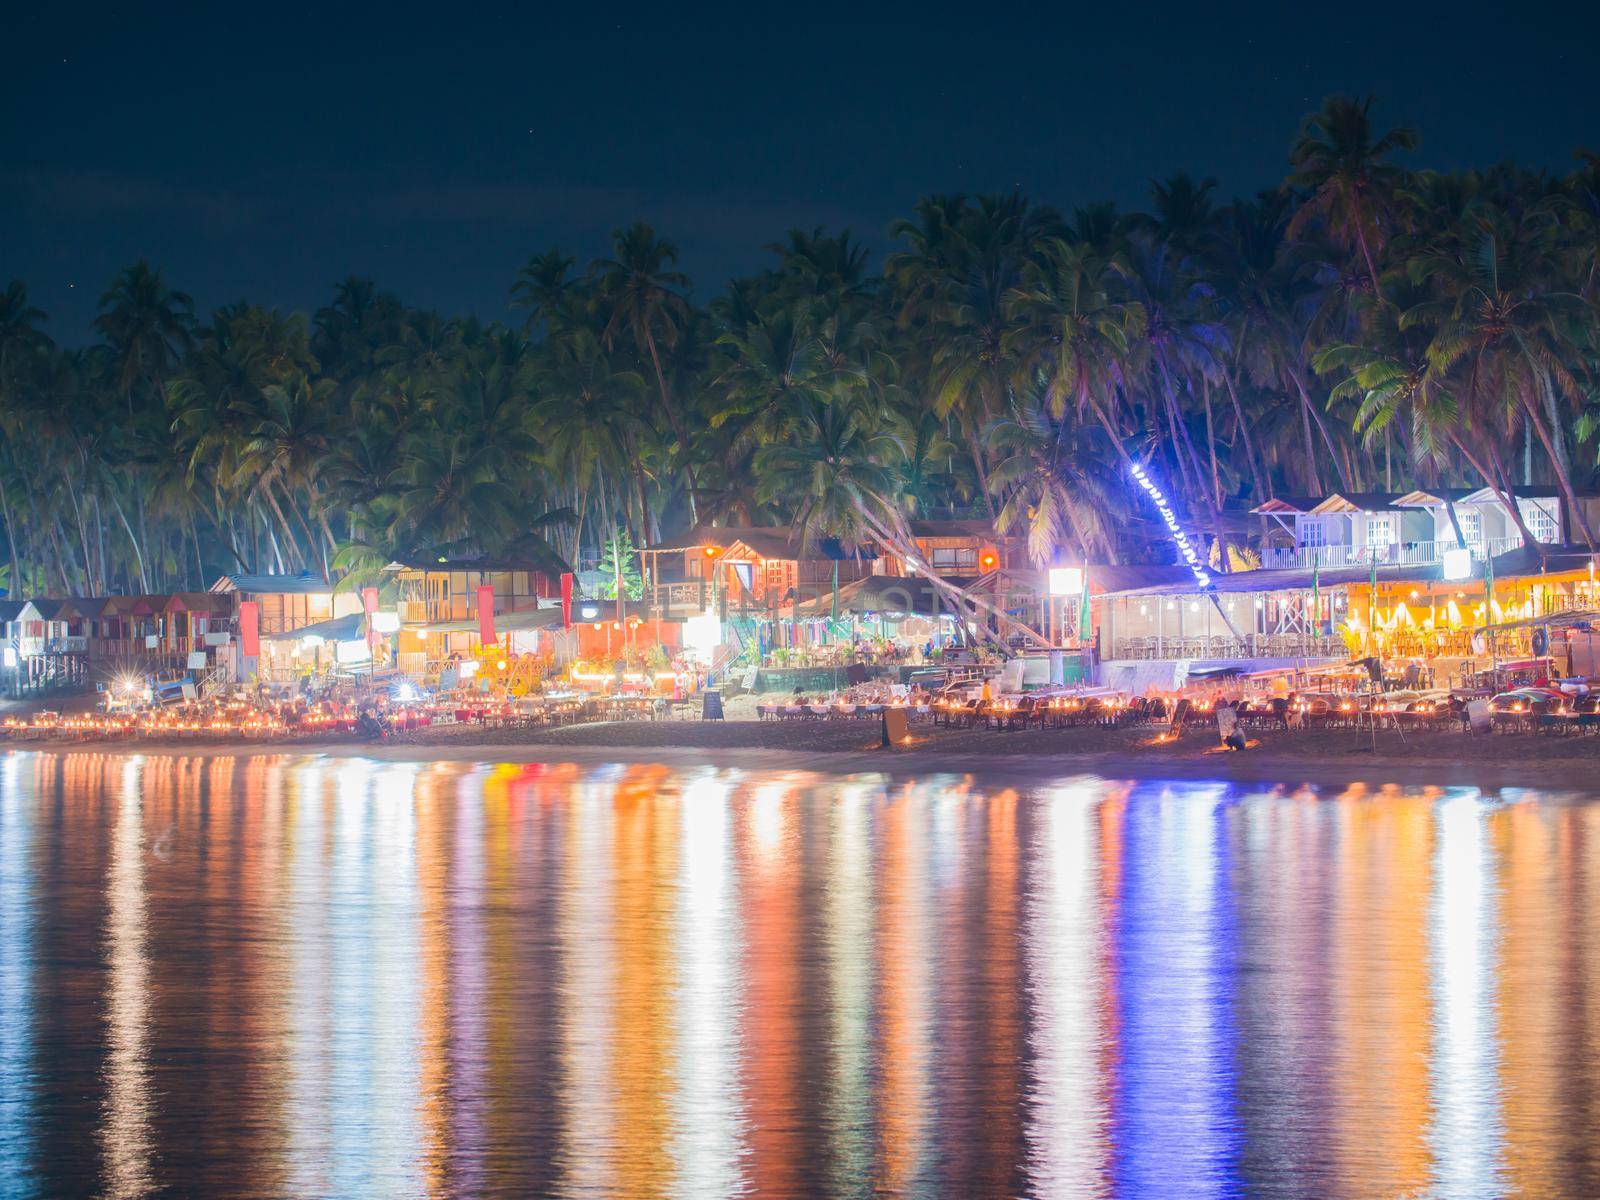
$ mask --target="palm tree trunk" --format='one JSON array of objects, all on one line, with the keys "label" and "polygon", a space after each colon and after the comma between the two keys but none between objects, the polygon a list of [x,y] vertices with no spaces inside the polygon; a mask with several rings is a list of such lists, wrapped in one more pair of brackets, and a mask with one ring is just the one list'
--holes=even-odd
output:
[{"label": "palm tree trunk", "polygon": [[150,586],[143,551],[120,501],[114,493],[110,496],[114,509],[122,524],[135,553],[141,588],[144,593],[150,593]]},{"label": "palm tree trunk", "polygon": [[18,550],[15,524],[4,485],[0,482],[0,520],[4,520],[8,538],[10,558],[10,570],[7,593],[9,598],[17,596],[21,587],[21,562]]},{"label": "palm tree trunk", "polygon": [[1526,524],[1514,497],[1514,491],[1509,474],[1492,436],[1487,442],[1489,460],[1494,469],[1493,475],[1486,477],[1489,484],[1495,491],[1526,544],[1539,552],[1543,545],[1533,534]]},{"label": "palm tree trunk", "polygon": [[993,520],[995,510],[989,484],[986,462],[976,435],[976,428],[968,421],[964,426],[964,431],[979,483],[980,493],[989,516]]},{"label": "palm tree trunk", "polygon": [[[1320,414],[1312,403],[1306,386],[1298,371],[1292,369],[1289,373],[1296,387],[1305,410],[1315,422],[1319,431],[1341,477],[1341,487],[1346,491],[1351,490],[1351,482],[1343,464],[1340,460],[1337,449]],[[1313,452],[1312,457],[1313,465],[1315,457]],[[1320,475],[1318,488],[1320,492]]]},{"label": "palm tree trunk", "polygon": [[1384,302],[1378,272],[1366,236],[1364,212],[1359,203],[1354,214],[1358,244],[1372,283],[1375,297],[1380,303]]},{"label": "palm tree trunk", "polygon": [[1558,446],[1532,403],[1524,402],[1530,425],[1538,435],[1548,455],[1560,489],[1578,524],[1588,547],[1592,552],[1596,547],[1596,541],[1585,512],[1576,495],[1565,461],[1565,455],[1558,452]]},{"label": "palm tree trunk", "polygon": [[1163,380],[1170,419],[1174,427],[1175,440],[1181,437],[1174,449],[1179,456],[1186,452],[1193,469],[1193,478],[1189,485],[1194,493],[1208,495],[1204,484],[1205,472],[1196,449],[1186,420],[1182,418],[1175,388],[1164,354],[1156,356]]},{"label": "palm tree trunk", "polygon": [[1258,502],[1270,499],[1263,473],[1249,429],[1249,422],[1246,421],[1231,372],[1224,371],[1223,376],[1245,448],[1247,462],[1251,472]]},{"label": "palm tree trunk", "polygon": [[671,400],[668,386],[665,380],[653,334],[647,326],[645,330],[645,340],[656,378],[664,410],[679,446],[690,487],[688,498],[691,524],[698,524],[696,495],[698,488],[695,469],[690,454],[688,440]]}]

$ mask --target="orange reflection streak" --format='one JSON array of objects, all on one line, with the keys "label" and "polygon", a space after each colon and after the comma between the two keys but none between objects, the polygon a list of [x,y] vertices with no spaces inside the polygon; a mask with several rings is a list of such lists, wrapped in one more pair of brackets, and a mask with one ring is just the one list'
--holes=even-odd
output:
[{"label": "orange reflection streak", "polygon": [[[263,1192],[281,1193],[288,1187],[282,1161],[275,1152],[286,1136],[287,1122],[274,1064],[261,1049],[281,1044],[287,1033],[282,982],[290,968],[283,942],[275,937],[257,939],[244,954],[225,956],[213,949],[214,930],[183,924],[173,932],[193,954],[203,946],[213,966],[190,977],[201,995],[182,1011],[204,1013],[203,1044],[210,1048],[237,1045],[250,1048],[226,1070],[211,1071],[195,1094],[186,1148],[200,1161],[224,1153],[246,1158],[251,1178]],[[151,780],[171,778],[171,835],[152,830],[153,869],[161,873],[198,875],[206,912],[243,912],[248,920],[269,928],[281,910],[279,804],[269,790],[282,774],[259,760],[220,757],[173,762],[178,769],[166,777],[147,763],[144,790],[147,802],[166,793],[164,787],[151,788]],[[227,1121],[206,1118],[231,1113]]]},{"label": "orange reflection streak", "polygon": [[1570,1059],[1577,1063],[1570,1086],[1585,1100],[1563,1127],[1567,1162],[1584,1164],[1580,1186],[1588,1195],[1600,1195],[1600,1165],[1594,1153],[1593,1129],[1600,1128],[1600,954],[1592,949],[1600,943],[1600,805],[1589,804],[1565,814],[1564,857],[1571,862],[1571,893],[1563,908],[1575,916],[1575,927],[1566,947],[1568,993],[1563,1005],[1566,1044],[1571,1048]]},{"label": "orange reflection streak", "polygon": [[829,1031],[828,1118],[831,1126],[829,1176],[833,1195],[858,1195],[869,1183],[872,1166],[872,1103],[871,1084],[874,903],[870,813],[882,794],[881,785],[852,782],[842,785],[832,809],[826,880],[825,930],[829,989]]},{"label": "orange reflection streak", "polygon": [[1420,1191],[1430,1178],[1426,1134],[1430,1122],[1429,1057],[1431,1045],[1428,927],[1433,818],[1428,798],[1390,792],[1373,796],[1354,786],[1338,798],[1333,945],[1337,1045],[1332,1083],[1341,1124],[1331,1139],[1350,1196],[1401,1195]]},{"label": "orange reflection streak", "polygon": [[1565,1053],[1560,1006],[1564,990],[1561,915],[1567,911],[1555,885],[1558,877],[1567,877],[1571,864],[1558,872],[1552,865],[1560,853],[1557,840],[1573,809],[1548,810],[1532,804],[1517,804],[1490,812],[1486,818],[1488,840],[1502,872],[1498,897],[1503,937],[1499,940],[1496,984],[1507,1184],[1517,1195],[1556,1195],[1561,1189],[1559,1145],[1548,1133],[1562,1125],[1559,1099],[1555,1094]]},{"label": "orange reflection streak", "polygon": [[497,1158],[488,1151],[511,1146],[526,1117],[516,1099],[522,1086],[519,1077],[519,1037],[523,1023],[544,1020],[545,1014],[536,1011],[523,995],[520,972],[531,966],[520,959],[516,895],[525,847],[523,838],[522,769],[513,765],[497,768],[485,783],[483,797],[485,808],[485,887],[483,895],[482,940],[485,957],[482,1018],[486,1036],[484,1139],[478,1156],[485,1161]]},{"label": "orange reflection streak", "polygon": [[883,848],[879,870],[882,900],[880,914],[882,968],[878,1003],[882,1033],[880,1056],[880,1190],[894,1196],[911,1192],[920,1163],[925,1126],[925,1096],[928,1050],[926,978],[927,963],[926,824],[929,800],[907,784],[885,808],[883,819]]},{"label": "orange reflection streak", "polygon": [[616,819],[613,846],[617,1003],[613,1060],[618,1119],[627,1136],[618,1146],[617,1164],[620,1193],[633,1197],[663,1195],[674,1168],[668,1149],[671,1086],[672,984],[671,942],[674,874],[677,866],[678,799],[675,791],[662,795],[662,785],[671,774],[664,766],[629,767],[617,788],[614,800]]},{"label": "orange reflection streak", "polygon": [[757,1194],[793,1194],[801,1162],[799,1103],[798,951],[800,850],[793,830],[792,784],[775,782],[757,787],[741,810],[747,881],[743,904],[746,916],[745,1075],[750,1155],[750,1176]]}]

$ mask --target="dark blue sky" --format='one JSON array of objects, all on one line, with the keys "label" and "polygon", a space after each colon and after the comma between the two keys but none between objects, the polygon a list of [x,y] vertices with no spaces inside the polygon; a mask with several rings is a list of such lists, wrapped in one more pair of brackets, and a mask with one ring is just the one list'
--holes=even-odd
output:
[{"label": "dark blue sky", "polygon": [[1600,146],[1600,4],[1171,5],[1155,1],[1134,5],[970,5],[956,13],[910,5],[897,17],[804,5],[805,21],[745,8],[656,5],[637,15],[619,4],[562,16],[554,6],[225,6],[46,5],[12,14],[0,54],[0,279],[25,279],[59,341],[82,341],[99,295],[118,268],[145,256],[205,308],[237,298],[315,308],[345,274],[370,275],[415,304],[503,317],[507,285],[529,253],[557,244],[583,261],[604,252],[608,230],[641,216],[678,242],[701,299],[766,260],[762,248],[792,226],[846,226],[881,250],[886,225],[925,193],[1020,188],[1063,209],[1101,197],[1138,205],[1150,179],[1183,168],[1217,176],[1226,195],[1276,185],[1298,120],[1332,90],[1378,95],[1380,121],[1413,125],[1424,139],[1417,162],[1453,168],[1508,159],[1564,170],[1576,145]]}]

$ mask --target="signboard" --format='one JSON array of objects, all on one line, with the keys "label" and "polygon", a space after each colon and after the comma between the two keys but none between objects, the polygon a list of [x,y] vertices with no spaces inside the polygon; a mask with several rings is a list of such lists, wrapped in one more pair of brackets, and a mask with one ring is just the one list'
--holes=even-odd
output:
[{"label": "signboard", "polygon": [[378,612],[379,596],[378,588],[369,586],[361,589],[362,606],[367,628],[366,639],[369,647],[375,647],[380,639],[379,631],[375,628],[375,618]]},{"label": "signboard", "polygon": [[492,585],[479,585],[476,589],[476,598],[480,645],[491,646],[497,641],[494,622],[494,594]]},{"label": "signboard", "polygon": [[702,693],[702,720],[724,720],[724,715],[721,692],[712,688]]},{"label": "signboard", "polygon": [[217,631],[204,633],[204,643],[209,647],[222,647],[230,644],[231,634],[225,631]]},{"label": "signboard", "polygon": [[1471,730],[1475,734],[1489,734],[1492,730],[1492,705],[1490,700],[1481,698],[1469,701],[1466,706],[1466,710]]},{"label": "signboard", "polygon": [[1058,597],[1080,595],[1084,589],[1084,572],[1082,567],[1056,567],[1050,569],[1048,573],[1049,594]]},{"label": "signboard", "polygon": [[251,658],[260,656],[259,623],[260,609],[258,601],[240,602],[238,618],[242,656]]},{"label": "signboard", "polygon": [[203,651],[192,651],[188,653],[186,665],[188,669],[205,669],[207,665],[207,654]]},{"label": "signboard", "polygon": [[902,745],[909,740],[909,726],[906,709],[902,707],[890,707],[885,709],[882,718],[882,746],[887,747]]}]

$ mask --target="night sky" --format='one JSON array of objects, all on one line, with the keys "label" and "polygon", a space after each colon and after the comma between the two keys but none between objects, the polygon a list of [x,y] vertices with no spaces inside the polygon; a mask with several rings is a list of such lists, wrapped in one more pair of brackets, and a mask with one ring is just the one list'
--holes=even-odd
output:
[{"label": "night sky", "polygon": [[1182,169],[1216,176],[1225,196],[1277,185],[1298,120],[1329,92],[1376,93],[1381,124],[1411,124],[1423,137],[1415,163],[1448,168],[1508,159],[1564,171],[1577,145],[1600,147],[1600,4],[1428,5],[1388,4],[1218,6],[1197,4],[971,5],[946,18],[940,8],[907,6],[894,17],[800,5],[805,22],[769,14],[766,7],[623,6],[409,7],[45,5],[10,8],[0,55],[0,279],[23,278],[60,342],[84,341],[98,296],[119,267],[145,256],[205,310],[235,299],[314,309],[346,274],[369,275],[413,304],[503,318],[509,281],[531,252],[558,245],[583,262],[606,251],[608,231],[639,216],[679,243],[699,300],[769,259],[761,248],[794,226],[847,227],[881,253],[887,224],[925,193],[1021,189],[1063,209],[1101,198],[1138,206],[1151,178]]}]

